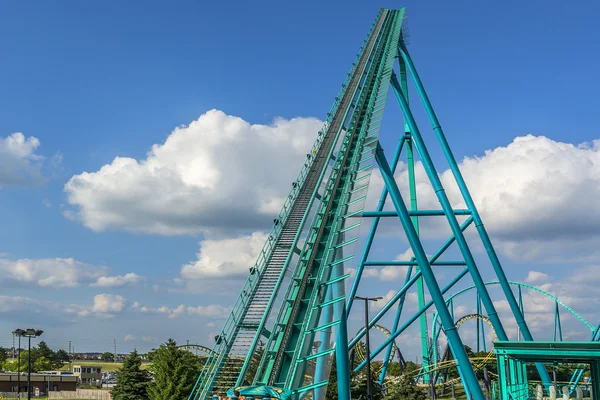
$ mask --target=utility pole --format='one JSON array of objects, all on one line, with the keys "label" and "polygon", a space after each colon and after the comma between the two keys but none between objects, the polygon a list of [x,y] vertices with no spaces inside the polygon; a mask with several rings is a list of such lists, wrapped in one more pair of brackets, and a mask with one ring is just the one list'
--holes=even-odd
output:
[{"label": "utility pole", "polygon": [[72,362],[72,358],[71,345],[71,341],[69,341],[69,354],[68,352],[69,360],[69,369],[72,373],[72,367],[71,369]]},{"label": "utility pole", "polygon": [[373,400],[372,391],[372,385],[370,355],[370,348],[369,325],[369,318],[368,311],[369,301],[377,301],[384,298],[382,297],[375,297],[371,298],[367,297],[354,296],[353,300],[354,299],[360,300],[364,300],[365,308],[365,320],[366,354],[365,356],[366,360],[367,386],[367,400]]},{"label": "utility pole", "polygon": [[117,361],[117,351],[116,342],[116,338],[114,338],[114,358],[113,362],[116,363]]},{"label": "utility pole", "polygon": [[12,358],[14,362],[15,358],[15,333],[13,330],[12,335],[12,342],[13,340],[12,349],[13,356]]}]

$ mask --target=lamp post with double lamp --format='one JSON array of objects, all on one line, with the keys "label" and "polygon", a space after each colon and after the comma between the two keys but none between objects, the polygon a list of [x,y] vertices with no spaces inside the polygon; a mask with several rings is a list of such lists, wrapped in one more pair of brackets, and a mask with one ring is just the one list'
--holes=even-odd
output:
[{"label": "lamp post with double lamp", "polygon": [[31,366],[31,337],[38,337],[42,335],[43,331],[41,330],[37,330],[31,328],[24,330],[23,336],[28,337],[29,342],[28,345],[28,367],[27,390],[27,399],[30,400],[31,398],[31,388],[30,384]]},{"label": "lamp post with double lamp", "polygon": [[17,398],[20,398],[20,388],[21,390],[20,381],[21,372],[20,369],[20,359],[21,341],[21,337],[25,336],[26,331],[22,329],[17,329],[11,333],[15,336],[19,337],[18,338],[18,369],[17,367],[18,379]]},{"label": "lamp post with double lamp", "polygon": [[356,300],[363,300],[365,304],[365,325],[366,357],[367,385],[367,400],[372,400],[371,374],[370,355],[370,349],[369,326],[369,316],[368,311],[369,301],[377,301],[384,298],[382,297],[366,297],[354,296],[353,299]]}]

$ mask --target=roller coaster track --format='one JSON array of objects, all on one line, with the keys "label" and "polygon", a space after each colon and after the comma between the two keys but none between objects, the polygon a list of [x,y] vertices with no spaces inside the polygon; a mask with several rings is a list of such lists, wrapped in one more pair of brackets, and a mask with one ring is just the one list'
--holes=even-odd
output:
[{"label": "roller coaster track", "polygon": [[[251,364],[257,356],[257,346],[261,337],[269,340],[268,356],[275,353],[274,362],[264,363],[264,357],[261,365],[267,367],[269,382],[282,380],[274,375],[286,377],[289,366],[297,376],[303,377],[304,373],[285,360],[290,350],[298,357],[305,352],[305,338],[290,333],[289,326],[275,325],[272,332],[267,329],[267,322],[286,273],[296,254],[300,256],[298,263],[304,263],[304,274],[296,274],[290,286],[296,287],[298,296],[291,300],[288,295],[284,306],[290,306],[292,319],[300,319],[304,315],[303,296],[314,292],[309,288],[317,282],[308,278],[315,265],[314,252],[303,250],[298,249],[298,242],[303,233],[304,225],[315,204],[320,200],[320,207],[329,204],[313,221],[312,227],[334,217],[329,214],[345,192],[339,192],[357,173],[358,165],[363,158],[356,158],[356,150],[362,152],[367,140],[376,141],[378,132],[372,125],[373,114],[380,115],[384,110],[373,108],[381,106],[381,93],[387,93],[391,68],[399,39],[403,15],[394,10],[381,9],[325,122],[290,193],[261,253],[246,282],[197,380],[189,399],[205,399],[214,390],[223,391],[253,380],[253,376],[246,377]],[[318,226],[316,240],[329,243],[332,235],[339,235],[338,230],[326,233]],[[328,171],[330,175],[324,193],[319,193]],[[334,154],[342,136],[343,140],[338,155]],[[338,207],[346,207],[348,203],[339,203]],[[281,371],[283,360],[287,366]],[[370,178],[362,173],[362,178]],[[308,233],[310,239],[313,231]]]},{"label": "roller coaster track", "polygon": [[[441,353],[444,355],[444,359],[435,364],[427,366],[429,368],[419,370],[414,376],[417,379],[423,376],[434,373],[438,373],[458,365],[456,359],[446,359],[450,354],[449,347],[447,344],[445,350]],[[458,329],[465,323],[472,320],[481,320],[491,327],[491,328],[494,333],[494,339],[497,339],[493,326],[489,318],[486,316],[478,314],[468,314],[457,320],[455,324],[457,329]],[[485,357],[470,357],[469,359],[473,366],[473,371],[478,371],[483,368],[487,364],[495,360],[495,356],[493,350],[490,350]],[[400,377],[390,377],[383,383],[386,388],[400,383],[401,379]],[[435,384],[435,386],[445,385],[459,382],[461,378],[455,378]],[[432,386],[429,384],[424,384],[421,386]],[[434,383],[438,380],[434,378]]]}]

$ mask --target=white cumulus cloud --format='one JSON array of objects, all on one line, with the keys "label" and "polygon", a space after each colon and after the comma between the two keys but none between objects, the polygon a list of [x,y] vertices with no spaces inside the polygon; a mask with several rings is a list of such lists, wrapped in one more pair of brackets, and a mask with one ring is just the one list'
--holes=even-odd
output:
[{"label": "white cumulus cloud", "polygon": [[117,313],[121,312],[124,308],[126,303],[125,298],[119,295],[109,294],[104,293],[95,295],[93,301],[93,305],[91,309],[92,312],[101,313]]},{"label": "white cumulus cloud", "polygon": [[176,318],[184,315],[185,314],[206,317],[211,317],[222,318],[227,316],[232,308],[226,307],[217,304],[202,306],[203,305],[195,306],[185,306],[183,303],[175,307],[162,306],[157,308],[143,306],[138,309],[138,311],[143,313],[162,314],[167,315],[168,318]]},{"label": "white cumulus cloud", "polygon": [[531,270],[528,273],[527,277],[525,278],[525,282],[530,283],[534,283],[547,280],[549,277],[549,275],[545,273],[537,271]]},{"label": "white cumulus cloud", "polygon": [[131,334],[127,334],[124,338],[124,341],[128,342],[129,341],[134,341],[138,338],[136,336]]},{"label": "white cumulus cloud", "polygon": [[[528,135],[515,138],[510,144],[485,151],[484,155],[464,158],[460,164],[460,168],[485,225],[498,248],[512,258],[523,260],[543,259],[547,260],[556,259],[575,248],[574,252],[579,258],[583,252],[596,251],[600,234],[600,209],[596,205],[600,192],[600,140],[577,145],[559,142],[543,136]],[[415,165],[419,205],[420,209],[441,209],[420,162]],[[451,171],[447,169],[439,172],[446,192],[455,208],[466,208]],[[400,164],[396,176],[401,190],[407,200],[408,186],[406,164]],[[383,183],[378,173],[373,175],[373,187],[371,192],[379,195]],[[435,228],[437,232],[450,232],[439,228],[442,223],[447,225],[443,217],[437,217]]]},{"label": "white cumulus cloud", "polygon": [[256,232],[248,235],[230,239],[206,240],[200,242],[200,250],[197,255],[197,260],[182,267],[180,275],[183,280],[196,280],[210,278],[227,278],[248,275],[250,268],[254,265],[261,250],[264,244],[267,239],[267,235],[261,232]]},{"label": "white cumulus cloud", "polygon": [[121,156],[94,172],[84,172],[71,178],[65,186],[68,202],[75,208],[66,215],[81,220],[84,225],[96,231],[114,229],[163,234],[189,234],[215,229],[263,227],[269,218],[277,213],[291,186],[321,125],[320,121],[314,118],[275,119],[271,125],[252,124],[218,110],[210,110],[187,126],[177,127],[162,144],[155,144],[143,161]]},{"label": "white cumulus cloud", "polygon": [[144,280],[145,278],[135,273],[126,273],[125,275],[109,276],[105,276],[99,277],[95,283],[90,284],[90,286],[105,287],[119,287],[136,284]]},{"label": "white cumulus cloud", "polygon": [[95,280],[102,276],[108,268],[91,265],[69,258],[47,258],[45,259],[24,259],[14,260],[0,259],[0,280],[14,281],[20,283],[34,284],[43,287],[74,287],[80,284]]},{"label": "white cumulus cloud", "polygon": [[29,185],[38,183],[42,181],[41,166],[42,168],[43,157],[37,154],[36,151],[40,145],[40,141],[34,137],[25,138],[22,132],[16,132],[5,138],[0,138],[0,185]]}]

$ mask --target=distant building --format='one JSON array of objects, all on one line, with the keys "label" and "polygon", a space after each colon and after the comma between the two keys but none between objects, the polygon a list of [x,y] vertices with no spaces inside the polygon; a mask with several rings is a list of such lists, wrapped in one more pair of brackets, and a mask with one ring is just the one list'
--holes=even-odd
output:
[{"label": "distant building", "polygon": [[[47,374],[31,373],[31,388],[33,393],[37,387],[41,394],[46,394],[50,391],[76,391],[77,381],[77,377],[73,376],[53,375]],[[0,392],[18,392],[19,378],[17,373],[0,373]],[[27,388],[27,374],[21,374],[20,380],[21,392],[26,396]]]},{"label": "distant building", "polygon": [[50,375],[73,376],[73,373],[70,371],[38,371],[39,374]]},{"label": "distant building", "polygon": [[101,366],[77,365],[73,365],[72,370],[72,374],[79,379],[79,382],[83,384],[95,384],[102,381],[102,373]]}]

